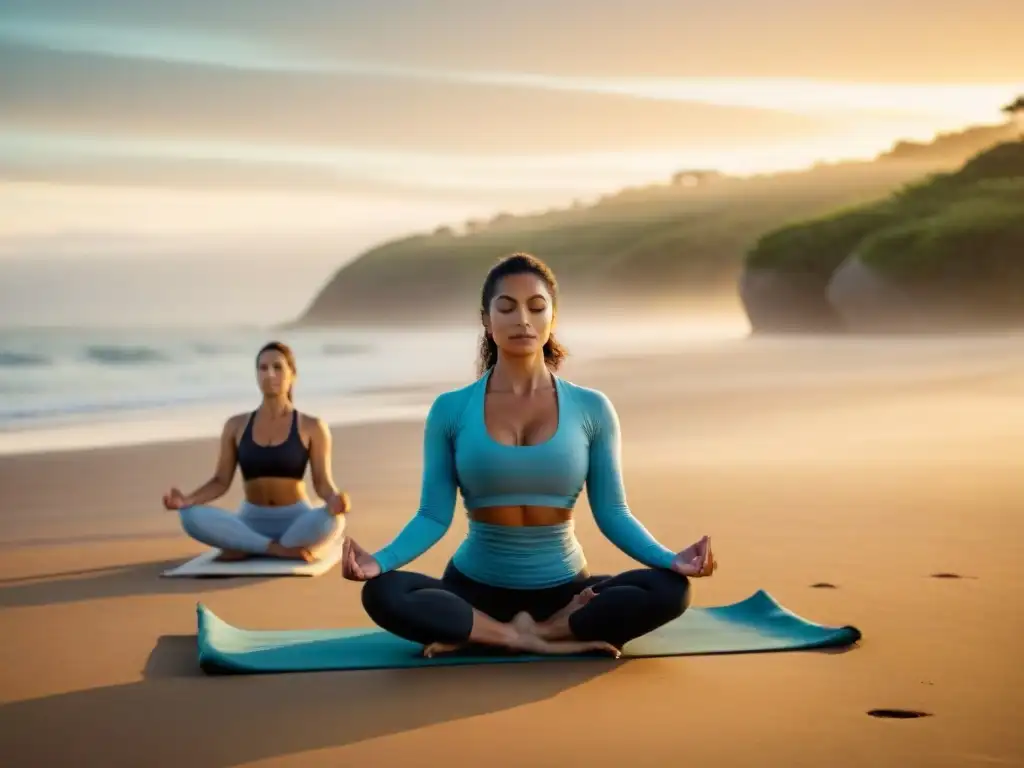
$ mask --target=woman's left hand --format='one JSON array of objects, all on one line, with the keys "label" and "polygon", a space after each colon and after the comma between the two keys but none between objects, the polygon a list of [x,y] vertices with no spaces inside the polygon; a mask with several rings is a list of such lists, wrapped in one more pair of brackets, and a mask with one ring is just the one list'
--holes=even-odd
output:
[{"label": "woman's left hand", "polygon": [[714,559],[709,536],[704,536],[701,540],[680,552],[676,556],[671,565],[671,570],[688,577],[707,577],[712,575],[717,568],[717,563]]},{"label": "woman's left hand", "polygon": [[330,513],[335,516],[339,516],[345,514],[348,510],[350,505],[348,495],[343,492],[337,492],[332,494],[327,501],[327,508]]}]

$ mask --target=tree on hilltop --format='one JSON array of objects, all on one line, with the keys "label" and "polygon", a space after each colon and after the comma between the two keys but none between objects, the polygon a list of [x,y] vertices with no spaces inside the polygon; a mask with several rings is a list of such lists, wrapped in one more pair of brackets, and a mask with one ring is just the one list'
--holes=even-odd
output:
[{"label": "tree on hilltop", "polygon": [[1022,128],[1022,139],[1024,139],[1024,96],[1018,96],[1016,99],[1003,107],[1002,111],[1020,124]]}]

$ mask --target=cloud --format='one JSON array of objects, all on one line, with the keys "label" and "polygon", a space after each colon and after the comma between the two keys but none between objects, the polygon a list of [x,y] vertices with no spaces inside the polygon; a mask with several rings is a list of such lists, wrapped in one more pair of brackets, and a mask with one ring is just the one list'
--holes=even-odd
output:
[{"label": "cloud", "polygon": [[148,27],[18,18],[0,19],[0,41],[14,48],[35,49],[76,54],[85,54],[120,59],[189,64],[218,68],[223,67],[254,71],[328,72],[336,68],[330,61],[306,56],[299,51],[291,54],[277,46],[223,33],[212,33],[194,29],[154,28]]},{"label": "cloud", "polygon": [[95,0],[13,0],[4,11],[4,20],[39,31],[48,24],[53,34],[68,27],[149,30],[151,42],[177,34],[194,38],[183,49],[195,48],[199,36],[236,41],[233,50],[219,43],[204,50],[215,58],[223,52],[243,56],[259,46],[299,51],[305,56],[361,61],[368,60],[419,67],[549,73],[554,75],[729,77],[820,77],[827,80],[965,82],[1003,79],[1024,72],[1024,54],[1016,32],[1024,25],[1024,5],[1016,0],[974,0],[967,14],[962,0],[931,0],[925,9],[918,0],[775,0],[730,0],[701,4],[664,0],[523,0],[510,5],[473,0],[435,0],[413,3],[403,0],[292,0],[288,5],[274,0]]},{"label": "cloud", "polygon": [[[100,183],[229,184],[321,186],[516,188],[523,157],[573,156],[578,178],[625,179],[636,173],[658,174],[689,157],[729,161],[739,147],[824,144],[881,148],[881,137],[919,137],[923,132],[998,118],[998,107],[1024,87],[1024,82],[899,84],[818,81],[802,55],[829,43],[833,62],[871,30],[876,48],[855,55],[866,73],[894,53],[884,42],[912,25],[939,29],[949,21],[950,0],[935,0],[925,17],[902,0],[848,7],[784,0],[766,9],[750,0],[723,0],[719,6],[695,8],[654,0],[543,3],[526,0],[515,7],[447,0],[415,5],[392,0],[368,3],[297,0],[287,9],[268,0],[159,2],[40,0],[16,7],[0,18],[0,72],[14,73],[4,81],[0,173],[9,178],[60,179]],[[900,55],[909,60],[923,49],[920,35],[905,38]],[[1019,6],[979,0],[1011,19]],[[970,35],[947,44],[965,59]],[[476,170],[449,174],[464,159]],[[531,184],[542,184],[543,171],[531,170]],[[415,157],[432,157],[428,173]],[[997,55],[1017,55],[992,45]]]},{"label": "cloud", "polygon": [[988,109],[1005,96],[1009,88],[1020,87],[1024,80],[985,84],[935,84],[835,83],[808,78],[734,77],[653,77],[579,76],[480,69],[465,70],[395,64],[384,61],[346,59],[302,50],[295,46],[209,32],[17,19],[0,20],[0,41],[13,46],[113,58],[230,69],[254,73],[325,75],[457,85],[461,84],[597,94],[813,114],[829,112],[877,110],[889,113],[940,112],[958,109]]},{"label": "cloud", "polygon": [[817,117],[770,109],[692,102],[682,99],[646,99],[630,93],[603,93],[585,83],[536,80],[517,74],[435,71],[405,72],[396,67],[344,62],[305,69],[247,69],[236,59],[231,67],[182,61],[188,48],[179,47],[176,61],[161,60],[155,45],[149,58],[127,62],[112,56],[24,48],[18,52],[17,76],[7,86],[2,123],[13,129],[122,136],[218,138],[245,141],[331,143],[343,145],[456,153],[569,152],[750,141],[819,134],[837,121],[833,115]]},{"label": "cloud", "polygon": [[611,190],[624,183],[645,183],[664,176],[667,169],[708,160],[724,170],[741,170],[744,163],[771,162],[771,155],[802,150],[799,160],[812,162],[816,148],[806,142],[764,150],[720,149],[716,152],[697,151],[691,155],[661,152],[582,152],[548,155],[440,155],[427,152],[380,150],[327,145],[242,143],[226,141],[168,140],[125,138],[118,139],[0,131],[0,156],[7,179],[44,180],[56,177],[81,183],[127,186],[145,184],[169,187],[230,188],[291,188],[367,194],[446,195],[464,199],[473,194],[493,195],[506,200],[539,193],[582,194],[598,189]]}]

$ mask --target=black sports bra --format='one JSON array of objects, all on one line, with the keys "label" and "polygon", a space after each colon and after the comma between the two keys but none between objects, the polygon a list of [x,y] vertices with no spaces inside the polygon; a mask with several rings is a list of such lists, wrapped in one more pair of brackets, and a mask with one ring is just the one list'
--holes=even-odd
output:
[{"label": "black sports bra", "polygon": [[259,478],[288,478],[302,481],[309,459],[309,451],[302,441],[298,426],[298,410],[293,412],[292,424],[287,439],[278,445],[264,446],[255,443],[252,436],[252,427],[255,416],[255,411],[250,417],[237,448],[237,459],[243,478],[247,481]]}]

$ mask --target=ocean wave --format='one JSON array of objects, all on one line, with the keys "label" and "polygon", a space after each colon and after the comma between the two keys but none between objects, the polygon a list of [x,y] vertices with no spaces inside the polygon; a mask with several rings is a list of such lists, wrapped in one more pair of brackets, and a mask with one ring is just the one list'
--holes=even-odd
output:
[{"label": "ocean wave", "polygon": [[237,346],[207,342],[197,342],[191,345],[192,352],[200,356],[217,356],[240,353],[242,350]]},{"label": "ocean wave", "polygon": [[164,363],[170,361],[170,357],[161,350],[146,346],[90,345],[85,348],[85,357],[93,362],[105,365],[131,365]]},{"label": "ocean wave", "polygon": [[133,412],[150,413],[171,407],[199,406],[217,399],[204,394],[168,395],[153,397],[126,397],[116,402],[91,400],[71,401],[60,403],[18,407],[6,409],[0,407],[0,433],[6,426],[98,415],[113,415]]},{"label": "ocean wave", "polygon": [[52,359],[44,355],[33,353],[28,353],[0,350],[0,368],[37,367],[43,367],[52,365]]}]

